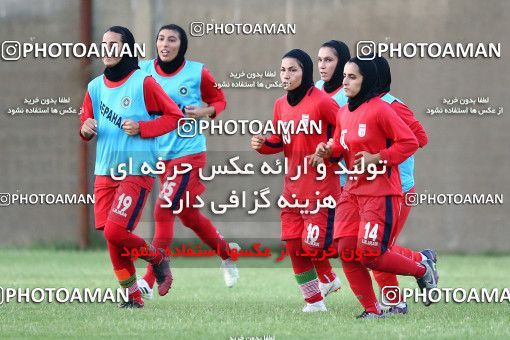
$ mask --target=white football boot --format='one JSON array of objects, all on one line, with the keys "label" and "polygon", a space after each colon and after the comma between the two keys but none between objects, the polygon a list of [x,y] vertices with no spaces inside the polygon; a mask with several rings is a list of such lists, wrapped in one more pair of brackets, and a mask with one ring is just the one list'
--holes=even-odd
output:
[{"label": "white football boot", "polygon": [[143,278],[139,278],[137,281],[137,284],[139,288],[142,295],[142,298],[145,299],[152,300],[153,298],[153,291],[148,284]]},{"label": "white football boot", "polygon": [[325,283],[319,282],[319,288],[323,297],[325,297],[331,293],[335,292],[341,289],[341,282],[338,276],[336,276],[336,278],[332,281],[328,283]]},{"label": "white football boot", "polygon": [[304,307],[302,311],[306,313],[321,312],[326,312],[327,310],[324,300],[319,301],[314,303],[307,303]]}]

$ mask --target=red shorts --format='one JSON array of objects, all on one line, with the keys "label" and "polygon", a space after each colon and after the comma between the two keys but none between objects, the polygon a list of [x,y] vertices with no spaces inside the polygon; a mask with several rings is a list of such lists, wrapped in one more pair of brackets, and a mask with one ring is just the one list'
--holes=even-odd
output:
[{"label": "red shorts", "polygon": [[[167,206],[171,203],[169,209],[174,210],[180,206],[179,200],[183,199],[183,204],[189,203],[190,205],[195,203],[196,197],[203,193],[207,187],[200,181],[199,169],[204,167],[206,162],[206,154],[203,152],[196,154],[186,156],[171,160],[165,161],[165,174],[159,177],[161,185],[160,190],[155,207],[157,209],[163,205]],[[183,174],[177,174],[172,180],[167,177],[174,177],[174,172],[186,169],[181,163],[187,163],[193,166],[191,170]]]},{"label": "red shorts", "polygon": [[311,248],[322,249],[327,249],[331,246],[333,239],[335,209],[327,208],[321,208],[316,214],[301,214],[299,208],[291,208],[287,207],[281,209],[281,239],[284,240],[294,239],[298,238],[303,240],[303,244]]},{"label": "red shorts", "polygon": [[358,246],[376,253],[381,254],[392,246],[398,233],[397,228],[402,202],[402,196],[357,196],[344,191],[341,196],[337,209],[335,219],[335,229],[334,238],[347,237],[358,237]]},{"label": "red shorts", "polygon": [[104,229],[107,220],[114,222],[130,230],[134,230],[141,216],[147,197],[151,190],[154,179],[148,176],[129,176],[121,181],[116,181],[108,176],[96,176],[94,187],[95,202],[94,207],[94,212],[96,229]]}]

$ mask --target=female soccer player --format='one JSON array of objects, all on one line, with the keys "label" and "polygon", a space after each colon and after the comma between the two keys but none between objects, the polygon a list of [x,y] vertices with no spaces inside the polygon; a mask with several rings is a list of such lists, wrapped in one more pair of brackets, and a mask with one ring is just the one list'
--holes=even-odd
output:
[{"label": "female soccer player", "polygon": [[[378,81],[378,87],[377,91],[380,98],[389,104],[412,131],[418,142],[420,148],[424,147],[428,142],[428,137],[422,125],[415,117],[413,113],[400,99],[396,98],[389,93],[391,82],[391,73],[389,65],[386,59],[382,57],[375,57],[374,61],[377,67]],[[398,166],[402,185],[402,192],[404,197],[410,193],[415,193],[414,168],[414,156],[412,155]],[[435,250],[427,249],[419,252],[394,244],[392,250],[416,261],[421,261],[428,257],[436,263],[437,259]],[[395,274],[382,272],[373,270],[374,277],[383,293],[386,286],[398,286],[398,281]],[[407,204],[402,204],[398,221],[395,232],[395,239],[401,233],[411,210],[411,206]],[[395,306],[389,307],[389,312],[395,314],[403,314],[407,313],[407,305],[404,301],[399,301],[397,295],[394,299],[386,301]]]},{"label": "female soccer player", "polygon": [[[331,96],[337,103],[341,107],[347,103],[347,98],[342,87],[343,73],[344,64],[350,60],[350,53],[347,45],[341,41],[331,40],[322,44],[318,54],[318,64],[321,80],[317,81],[315,86]],[[341,285],[340,280],[334,272],[328,259],[313,261],[318,274],[320,289],[324,297],[340,289]],[[345,180],[345,176],[341,175],[341,184],[343,187]]]},{"label": "female soccer player", "polygon": [[[217,117],[226,107],[226,101],[222,90],[214,86],[215,80],[202,63],[184,59],[188,44],[186,32],[179,25],[172,24],[161,27],[157,35],[156,46],[158,55],[156,59],[140,62],[141,69],[152,75],[184,113],[187,118],[204,119]],[[166,172],[159,176],[161,188],[154,210],[155,224],[155,233],[152,245],[158,248],[171,246],[175,216],[173,209],[179,206],[179,200],[189,194],[191,204],[206,189],[199,177],[199,169],[206,165],[206,140],[204,135],[199,133],[191,137],[180,137],[176,130],[158,138],[159,155],[165,163]],[[225,282],[228,287],[234,287],[239,276],[235,263],[229,258],[230,247],[240,249],[236,243],[228,244],[209,219],[202,214],[199,209],[185,206],[178,215],[183,225],[193,230],[203,242],[213,249],[219,249]],[[146,276],[138,281],[144,296],[151,298],[155,277],[151,266],[148,266]],[[192,165],[192,171],[175,176],[174,167],[180,171],[184,162]],[[173,203],[171,208],[162,206],[168,206],[169,201]],[[176,177],[170,181],[166,179],[171,176]],[[202,108],[202,102],[208,105]],[[180,130],[180,136],[184,131]]]},{"label": "female soccer player", "polygon": [[[345,43],[335,40],[330,40],[322,45],[318,53],[318,63],[321,80],[316,82],[315,86],[329,94],[338,104],[341,107],[346,104],[347,104],[348,100],[342,85],[343,81],[343,72],[345,64],[351,59],[349,48]],[[343,174],[340,177],[341,188],[346,184],[347,175]],[[344,160],[340,161],[345,165]]]},{"label": "female soccer player", "polygon": [[[377,70],[374,62],[353,58],[345,65],[343,85],[349,101],[339,112],[334,138],[326,143],[319,144],[316,151],[317,156],[326,157],[343,155],[349,170],[358,171],[357,176],[350,176],[341,195],[335,221],[335,239],[338,239],[338,250],[340,254],[345,251],[351,252],[359,247],[361,258],[348,261],[342,256],[342,266],[351,288],[365,309],[359,317],[364,318],[380,317],[383,315],[375,295],[368,269],[416,277],[419,287],[424,290],[436,287],[438,277],[434,262],[428,258],[420,262],[408,258],[392,250],[402,197],[402,189],[397,166],[414,153],[418,147],[418,142],[409,128],[388,104],[379,98],[377,90]],[[385,171],[369,181],[369,173],[363,170],[371,167],[379,172]]]},{"label": "female soccer player", "polygon": [[[142,254],[141,258],[149,262],[157,275],[159,295],[165,295],[171,287],[172,277],[168,261],[163,252],[154,248],[133,232],[137,225],[148,194],[154,182],[153,178],[142,173],[142,166],[145,161],[152,167],[155,160],[155,137],[166,133],[176,128],[182,113],[154,80],[138,69],[138,60],[135,56],[124,55],[102,58],[106,67],[103,74],[89,82],[82,108],[80,136],[87,141],[97,136],[94,191],[95,199],[94,211],[96,228],[104,231],[114,271],[122,287],[127,288],[129,293],[129,301],[119,306],[123,308],[140,308],[144,306],[136,280],[135,268],[131,257],[126,255]],[[118,51],[123,51],[122,45],[127,44],[131,53],[134,53],[134,37],[128,29],[120,26],[113,26],[103,34],[103,43],[109,47],[118,46]],[[156,115],[161,115],[159,119],[154,119]],[[125,177],[119,180],[113,178]]]},{"label": "female soccer player", "polygon": [[[291,202],[297,201],[301,204],[307,200],[313,202],[310,210],[316,210],[318,200],[331,195],[336,199],[340,190],[339,181],[334,173],[335,165],[329,165],[324,180],[318,180],[319,175],[315,168],[309,169],[307,174],[302,174],[296,181],[290,178],[297,176],[298,167],[303,167],[308,161],[308,157],[314,153],[316,143],[327,141],[334,127],[338,105],[326,94],[313,86],[313,64],[308,54],[296,48],[284,55],[281,64],[280,77],[287,94],[276,101],[274,107],[274,126],[278,126],[278,122],[296,126],[300,121],[322,123],[321,133],[293,133],[276,134],[268,137],[252,136],[251,147],[262,154],[273,154],[283,152],[289,163],[289,169],[285,176],[282,197]],[[322,250],[327,249],[332,245],[334,215],[336,203],[333,207],[321,207],[315,214],[308,214],[302,209],[287,206],[281,209],[281,238],[286,241],[296,279],[306,302],[303,312],[326,311],[317,276],[317,272],[311,256],[298,256],[308,251],[322,257]]]}]

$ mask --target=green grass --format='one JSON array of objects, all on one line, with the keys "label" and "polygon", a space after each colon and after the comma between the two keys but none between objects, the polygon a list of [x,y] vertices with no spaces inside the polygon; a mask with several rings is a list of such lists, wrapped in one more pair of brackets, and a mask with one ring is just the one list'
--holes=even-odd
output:
[{"label": "green grass", "polygon": [[[241,278],[236,288],[228,289],[224,285],[217,259],[210,259],[205,268],[189,268],[183,260],[176,260],[174,287],[166,297],[147,301],[144,310],[123,310],[112,304],[60,304],[56,303],[26,304],[11,303],[0,305],[0,337],[78,338],[122,338],[126,337],[184,339],[228,339],[232,336],[259,337],[270,335],[278,339],[301,339],[429,338],[510,338],[510,304],[467,304],[441,303],[427,308],[420,304],[411,304],[409,315],[379,320],[357,320],[353,318],[363,310],[347,285],[344,275],[336,262],[334,264],[344,284],[343,290],[327,298],[328,313],[302,314],[303,302],[287,262],[276,269],[274,263],[266,266],[255,266],[246,260],[240,262]],[[3,249],[0,258],[0,287],[84,287],[117,288],[116,283],[106,251],[32,250]],[[445,287],[504,287],[509,285],[510,256],[448,256],[440,256],[438,266],[441,277],[441,285]],[[401,278],[401,285],[414,287],[415,283],[409,278]]]}]

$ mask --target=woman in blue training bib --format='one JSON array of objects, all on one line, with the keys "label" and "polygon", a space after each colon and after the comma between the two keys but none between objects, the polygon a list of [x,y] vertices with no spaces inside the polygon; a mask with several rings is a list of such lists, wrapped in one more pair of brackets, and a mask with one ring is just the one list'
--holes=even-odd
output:
[{"label": "woman in blue training bib", "polygon": [[[159,177],[161,188],[154,210],[155,230],[153,247],[169,247],[172,240],[175,216],[177,215],[185,226],[193,230],[205,244],[218,251],[221,258],[225,282],[228,287],[234,286],[239,276],[235,264],[230,258],[230,248],[240,249],[236,243],[228,244],[209,219],[202,214],[198,208],[184,207],[178,214],[173,211],[184,197],[189,197],[190,206],[194,203],[197,196],[204,192],[205,188],[199,177],[199,169],[206,165],[206,140],[203,134],[182,129],[178,131],[173,131],[157,139],[158,151],[166,166],[166,172]],[[139,63],[140,67],[154,78],[177,104],[187,118],[202,119],[214,119],[226,108],[226,101],[222,90],[216,87],[214,78],[202,63],[184,59],[188,44],[186,32],[179,25],[171,24],[161,27],[156,37],[157,58]],[[144,295],[151,298],[154,279],[152,267],[148,266],[146,276],[138,281]],[[183,169],[182,163],[191,164],[192,170],[183,174],[175,175],[174,171]],[[173,203],[169,209],[168,202]],[[208,105],[202,107],[203,102]],[[190,124],[197,124],[192,120]]]},{"label": "woman in blue training bib", "polygon": [[[124,308],[140,308],[144,306],[136,280],[136,271],[130,255],[141,254],[141,258],[149,262],[157,277],[159,295],[165,295],[171,287],[172,277],[166,256],[161,250],[157,250],[133,233],[139,220],[147,197],[155,180],[141,170],[145,161],[152,166],[156,158],[155,138],[176,128],[179,119],[183,116],[179,109],[152,78],[139,70],[137,57],[130,55],[120,55],[104,57],[105,71],[89,83],[82,107],[80,135],[83,140],[88,141],[96,137],[97,143],[96,151],[94,192],[95,196],[94,213],[96,228],[104,231],[114,271],[122,287],[128,289],[130,300],[120,305]],[[135,40],[131,32],[126,28],[114,25],[103,34],[103,43],[111,49],[117,47],[117,51],[123,51],[127,44],[130,53],[134,53]],[[124,170],[123,176],[119,175],[120,170]]]}]

